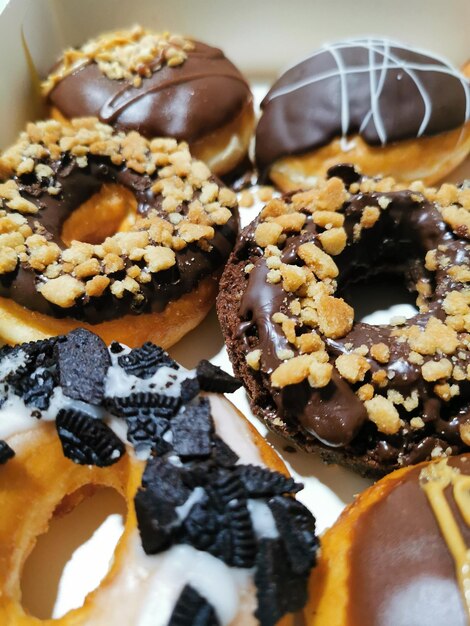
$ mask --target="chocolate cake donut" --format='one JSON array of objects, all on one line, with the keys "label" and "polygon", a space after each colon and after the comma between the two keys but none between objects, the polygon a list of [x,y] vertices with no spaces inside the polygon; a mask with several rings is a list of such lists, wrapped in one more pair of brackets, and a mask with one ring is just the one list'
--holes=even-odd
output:
[{"label": "chocolate cake donut", "polygon": [[150,343],[132,350],[114,341],[108,348],[98,336],[79,328],[67,335],[0,350],[0,501],[2,508],[0,523],[0,623],[34,625],[51,623],[28,614],[21,605],[21,569],[39,534],[46,531],[51,518],[69,511],[92,490],[105,484],[121,493],[127,502],[126,523],[107,574],[97,589],[87,596],[83,605],[52,621],[59,626],[95,626],[102,624],[173,626],[293,626],[294,615],[307,605],[307,586],[318,548],[313,515],[294,497],[302,486],[289,477],[277,454],[220,393],[234,391],[240,383],[211,364],[202,361],[194,372],[183,369],[160,348]]},{"label": "chocolate cake donut", "polygon": [[[243,231],[225,269],[218,298],[218,314],[234,369],[248,390],[254,412],[272,429],[308,451],[318,451],[326,461],[345,464],[364,474],[375,476],[442,454],[454,454],[467,450],[470,443],[470,355],[469,346],[470,314],[469,270],[470,187],[445,184],[439,189],[426,188],[420,181],[407,189],[390,179],[362,178],[351,165],[332,167],[326,179],[319,179],[314,189],[271,200],[254,222]],[[374,326],[356,321],[353,309],[342,297],[347,286],[385,272],[403,274],[409,288],[417,293],[418,314],[409,319],[397,318],[389,325]]]},{"label": "chocolate cake donut", "polygon": [[245,158],[254,128],[254,117],[252,95],[248,84],[237,68],[226,58],[221,50],[193,40],[168,33],[153,33],[140,27],[102,35],[78,48],[68,48],[43,84],[43,93],[55,116],[70,118],[92,116],[125,132],[136,130],[147,138],[169,137],[188,142],[193,155],[205,161],[214,173],[221,175],[231,171]]},{"label": "chocolate cake donut", "polygon": [[468,549],[470,542],[470,509],[468,496],[470,481],[470,454],[398,471],[388,476],[360,496],[342,515],[337,523],[323,536],[321,557],[312,579],[312,588],[318,594],[306,621],[309,626],[441,626],[466,626],[469,620],[470,606],[468,595],[469,578]]},{"label": "chocolate cake donut", "polygon": [[272,87],[262,102],[262,115],[256,131],[256,161],[262,176],[269,176],[284,191],[308,187],[316,175],[324,175],[332,165],[347,161],[360,167],[364,174],[391,176],[403,181],[422,180],[429,184],[441,179],[461,162],[470,153],[470,81],[446,60],[426,52],[384,39],[369,38],[341,41],[324,47],[310,57],[286,71]]},{"label": "chocolate cake donut", "polygon": [[201,321],[214,303],[219,274],[235,242],[238,226],[236,195],[213,177],[205,164],[192,158],[186,144],[170,139],[147,140],[135,132],[117,132],[92,117],[65,124],[53,121],[29,124],[17,143],[0,156],[0,172],[4,182],[0,187],[0,340],[11,344],[47,337],[86,323],[109,342],[113,336],[133,346],[156,338],[168,347]]}]

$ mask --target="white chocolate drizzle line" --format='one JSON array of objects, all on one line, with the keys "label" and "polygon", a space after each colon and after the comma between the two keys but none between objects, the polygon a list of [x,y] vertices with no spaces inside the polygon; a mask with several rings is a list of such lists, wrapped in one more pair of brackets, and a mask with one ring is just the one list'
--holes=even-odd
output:
[{"label": "white chocolate drizzle line", "polygon": [[[343,137],[347,136],[349,129],[349,102],[347,90],[347,76],[355,74],[369,73],[370,78],[371,108],[361,124],[360,130],[364,129],[372,116],[379,137],[383,145],[387,140],[385,129],[378,105],[379,98],[383,87],[388,69],[401,69],[413,80],[423,100],[424,108],[424,114],[417,136],[421,137],[425,131],[431,117],[432,109],[432,102],[420,79],[416,74],[417,71],[441,73],[456,78],[461,84],[465,97],[465,116],[463,122],[467,122],[470,118],[470,83],[460,71],[454,67],[444,58],[421,49],[411,47],[395,41],[386,39],[353,39],[326,45],[305,60],[312,59],[325,52],[329,52],[337,64],[337,69],[325,71],[273,90],[269,95],[268,102],[309,86],[334,77],[339,77],[341,85],[341,116]],[[369,52],[369,63],[365,65],[346,67],[343,61],[341,51],[362,46]],[[435,63],[414,63],[401,59],[390,51],[391,46],[426,56],[435,61]],[[375,54],[381,54],[383,59],[382,63],[375,62]],[[380,72],[379,81],[376,80],[376,72]]]},{"label": "white chocolate drizzle line", "polygon": [[470,527],[470,475],[462,475],[458,468],[451,467],[447,463],[447,458],[435,463],[431,463],[420,472],[419,478],[421,487],[424,491],[430,504],[448,548],[454,560],[457,579],[467,613],[467,621],[470,625],[470,550],[466,545],[459,527],[446,498],[445,490],[448,486],[452,486],[454,499],[466,523]]}]

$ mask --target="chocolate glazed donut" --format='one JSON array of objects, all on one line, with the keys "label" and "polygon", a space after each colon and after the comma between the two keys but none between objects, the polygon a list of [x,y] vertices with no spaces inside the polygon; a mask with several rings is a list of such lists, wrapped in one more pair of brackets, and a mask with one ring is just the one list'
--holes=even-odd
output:
[{"label": "chocolate glazed donut", "polygon": [[[318,450],[326,461],[343,463],[366,475],[381,475],[403,465],[419,462],[444,451],[454,454],[469,448],[470,394],[468,363],[469,299],[469,190],[445,184],[438,192],[416,184],[411,191],[401,188],[390,179],[376,180],[361,178],[351,166],[342,165],[330,170],[328,180],[319,182],[314,190],[295,194],[269,203],[256,221],[244,230],[224,272],[218,302],[219,317],[235,371],[247,387],[254,411],[272,428],[308,451]],[[354,310],[340,297],[347,285],[389,272],[403,274],[410,289],[418,292],[419,314],[412,318],[395,320],[396,325],[373,326],[354,321]]]},{"label": "chocolate glazed donut", "polygon": [[[0,214],[3,232],[0,256],[0,309],[9,311],[13,303],[20,306],[12,312],[20,320],[29,312],[26,325],[34,325],[41,316],[47,316],[42,336],[46,335],[52,320],[75,320],[95,327],[128,316],[126,324],[131,327],[146,323],[141,332],[152,332],[158,324],[171,325],[172,320],[164,317],[170,306],[194,295],[193,310],[174,310],[175,329],[193,315],[201,320],[213,301],[218,277],[236,239],[238,220],[235,195],[214,178],[205,164],[192,159],[186,146],[171,139],[149,142],[136,133],[119,133],[91,118],[63,125],[53,121],[30,125],[17,144],[4,153],[0,166],[10,177],[0,188]],[[116,218],[112,210],[116,202],[113,193],[126,210]],[[80,220],[90,223],[84,240]],[[124,328],[108,327],[119,335]],[[56,332],[70,329],[59,324]],[[97,230],[106,234],[96,239]],[[174,343],[168,336],[161,341]],[[75,228],[70,227],[71,220],[75,220]]]}]

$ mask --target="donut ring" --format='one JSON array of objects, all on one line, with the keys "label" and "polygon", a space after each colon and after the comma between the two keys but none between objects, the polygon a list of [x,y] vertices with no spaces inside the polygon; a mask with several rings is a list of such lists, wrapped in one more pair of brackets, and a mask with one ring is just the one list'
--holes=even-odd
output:
[{"label": "donut ring", "polygon": [[218,278],[235,240],[238,226],[236,196],[212,177],[206,164],[192,159],[186,145],[171,139],[157,139],[150,142],[136,133],[118,133],[94,119],[81,119],[65,125],[52,121],[30,124],[17,143],[0,157],[0,171],[5,182],[0,185],[0,340],[12,344],[51,336],[82,325],[91,328],[109,342],[116,338],[136,347],[146,340],[158,341],[165,347],[172,345],[202,320],[215,300]]},{"label": "donut ring", "polygon": [[[45,624],[56,625],[144,624],[159,602],[155,625],[215,625],[258,624],[290,626],[294,620],[288,611],[301,610],[306,602],[306,589],[317,546],[312,516],[290,496],[300,488],[290,478],[282,461],[228,400],[214,393],[197,395],[201,388],[234,391],[237,381],[205,361],[194,374],[182,369],[163,351],[150,343],[132,351],[115,342],[108,351],[97,336],[80,328],[65,337],[19,346],[1,353],[2,390],[7,379],[9,387],[1,396],[0,497],[4,513],[0,522],[0,623],[22,626]],[[124,531],[118,544],[110,570],[98,588],[87,596],[83,606],[56,620],[40,620],[26,613],[21,604],[20,580],[22,567],[40,533],[45,532],[52,516],[69,511],[91,488],[108,485],[123,495],[128,508]],[[287,534],[310,554],[291,572],[270,549],[275,545],[278,550]],[[290,575],[296,586],[295,599],[286,598],[274,577]],[[52,390],[40,378],[45,366],[59,385]],[[213,512],[217,498],[228,498],[225,511]],[[265,573],[257,573],[266,556],[272,560]],[[275,507],[284,506],[292,532],[285,528],[287,519]],[[216,429],[203,430],[208,415]],[[21,387],[21,377],[30,376],[30,386]],[[161,427],[167,419],[172,437]],[[196,526],[205,519],[212,529]],[[283,561],[294,555],[281,550]],[[216,541],[223,529],[223,546]],[[205,447],[210,439],[212,452]]]},{"label": "donut ring", "polygon": [[470,152],[470,84],[467,78],[444,59],[383,39],[360,39],[338,42],[324,47],[309,58],[288,70],[271,88],[261,105],[263,112],[256,131],[256,160],[262,176],[269,177],[283,192],[310,187],[317,176],[324,176],[330,167],[343,162],[352,163],[368,176],[391,176],[407,183],[417,180],[432,184],[442,179],[462,162]]},{"label": "donut ring", "polygon": [[[384,624],[423,626],[465,626],[468,621],[468,608],[462,588],[465,578],[459,565],[462,560],[461,545],[467,546],[470,539],[468,500],[462,499],[462,488],[468,488],[470,468],[469,454],[450,459],[403,469],[388,476],[359,496],[355,502],[345,510],[338,521],[323,537],[320,561],[311,579],[311,589],[315,597],[305,616],[308,626],[378,626]],[[448,483],[448,501],[442,498],[443,487]]]},{"label": "donut ring", "polygon": [[[377,476],[441,453],[456,454],[468,449],[470,424],[469,349],[467,341],[470,324],[469,267],[470,189],[446,184],[436,190],[415,182],[408,191],[390,179],[370,179],[360,176],[351,165],[333,167],[327,180],[319,180],[313,189],[270,201],[255,222],[244,230],[223,274],[217,309],[234,369],[247,388],[254,412],[271,428],[308,451],[317,450],[326,461],[343,463],[364,474]],[[341,297],[347,285],[378,272],[403,272],[411,289],[417,292],[419,313],[410,319],[396,319],[392,325],[371,326],[354,320],[354,309]]]},{"label": "donut ring", "polygon": [[248,84],[236,67],[226,58],[221,50],[196,41],[167,33],[157,34],[138,27],[128,30],[105,34],[88,42],[78,49],[71,48],[66,51],[43,84],[43,94],[54,118],[60,120],[92,116],[125,132],[136,130],[149,139],[166,136],[189,142],[192,155],[206,163],[214,173],[220,176],[233,171],[246,157],[254,128],[253,98]]}]

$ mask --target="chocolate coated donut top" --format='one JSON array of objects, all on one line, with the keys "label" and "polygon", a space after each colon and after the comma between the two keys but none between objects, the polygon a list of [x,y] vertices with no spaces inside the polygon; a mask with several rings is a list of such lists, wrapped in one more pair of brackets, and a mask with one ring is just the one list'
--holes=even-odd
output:
[{"label": "chocolate coated donut top", "polygon": [[143,78],[139,86],[127,79],[115,80],[104,74],[96,62],[91,61],[79,66],[61,79],[47,96],[49,104],[56,107],[67,118],[90,116],[97,117],[103,122],[125,131],[136,130],[147,138],[169,136],[192,143],[227,124],[237,116],[252,97],[248,84],[239,71],[225,56],[221,50],[199,42],[190,42],[194,45],[186,54],[186,60],[175,66],[161,63],[161,59],[156,57],[154,65],[159,68]]},{"label": "chocolate coated donut top", "polygon": [[[77,120],[72,129],[53,121],[30,126],[20,142],[3,154],[1,166],[12,166],[10,180],[0,188],[0,215],[6,229],[16,230],[0,253],[0,296],[9,298],[30,310],[58,317],[67,316],[93,323],[119,318],[128,313],[162,311],[167,303],[195,289],[199,281],[221,269],[234,244],[238,228],[236,196],[215,179],[204,164],[191,158],[186,146],[171,140],[163,140],[151,149],[144,137],[116,133],[108,126]],[[111,182],[132,191],[137,203],[137,220],[128,233],[118,233],[105,241],[102,246],[73,242],[67,247],[61,239],[62,226],[72,212]],[[37,154],[25,171],[24,153]],[[63,297],[62,291],[72,290],[70,299]],[[213,212],[211,217],[204,209],[209,205]],[[86,154],[81,157],[75,156],[74,151]],[[178,176],[172,164],[177,164]]]},{"label": "chocolate coated donut top", "polygon": [[470,117],[470,88],[468,79],[443,59],[384,39],[346,40],[326,46],[312,56],[285,72],[272,87],[262,102],[263,113],[256,132],[256,161],[262,173],[278,159],[289,155],[300,154],[322,147],[336,138],[358,134],[371,146],[380,146],[403,140],[435,135],[462,126]]},{"label": "chocolate coated donut top", "polygon": [[[458,583],[456,573],[458,566],[454,560],[436,515],[421,485],[423,468],[416,468],[384,486],[384,495],[361,515],[355,524],[349,558],[351,566],[348,582],[349,590],[348,617],[347,626],[377,626],[414,624],[412,626],[467,626],[468,615]],[[453,486],[449,485],[444,491],[444,499],[438,508],[441,514],[448,507],[466,546],[470,545],[470,528],[458,506]],[[470,454],[447,460],[448,467],[459,469],[461,481],[470,475]],[[451,530],[450,525],[445,527],[446,534]]]},{"label": "chocolate coated donut top", "polygon": [[[234,253],[234,261],[249,264],[239,311],[238,341],[244,342],[246,354],[260,349],[258,381],[269,392],[270,404],[259,409],[268,420],[275,415],[295,436],[355,455],[365,455],[371,463],[389,471],[397,466],[427,459],[434,448],[456,452],[466,449],[468,440],[461,430],[470,418],[469,354],[467,340],[468,320],[458,316],[467,314],[469,249],[467,227],[449,223],[446,207],[440,207],[434,190],[434,201],[424,188],[418,193],[388,183],[386,192],[379,181],[364,179],[354,182],[354,170],[339,165],[329,173],[343,175],[349,181],[335,213],[344,215],[344,227],[324,228],[324,212],[314,209],[322,203],[321,191],[305,192],[285,198],[284,208],[268,203],[264,214],[244,231]],[[384,272],[398,272],[405,276],[411,290],[417,290],[420,313],[410,319],[398,319],[395,325],[374,326],[354,321],[354,311],[340,298],[347,286]],[[259,221],[269,224],[278,220],[285,228],[277,246],[260,246]],[[303,266],[317,276],[311,281],[287,287],[294,271],[294,280]],[[324,251],[331,236],[344,237],[343,248],[327,258]],[[314,331],[318,336],[315,348],[304,352],[299,338]],[[293,206],[306,217],[301,229],[291,218]],[[287,374],[284,382],[280,375],[293,357],[300,358]],[[464,202],[469,191],[448,186],[454,193]],[[309,376],[309,366],[312,373],[326,371],[323,383]],[[326,183],[325,198],[341,189]],[[319,256],[320,261],[307,258],[308,245]],[[333,260],[335,272],[325,275]],[[310,361],[309,352],[319,361]]]}]

